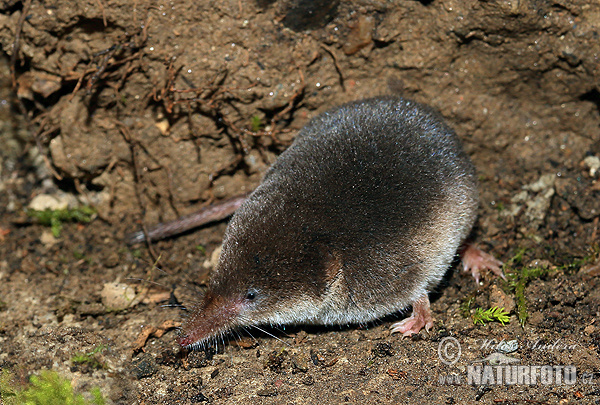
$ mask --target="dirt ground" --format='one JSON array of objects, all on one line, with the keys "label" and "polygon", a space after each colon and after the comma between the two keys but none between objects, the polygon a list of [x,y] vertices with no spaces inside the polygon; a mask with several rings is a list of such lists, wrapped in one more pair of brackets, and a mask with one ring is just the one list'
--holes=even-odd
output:
[{"label": "dirt ground", "polygon": [[[527,404],[600,403],[599,255],[600,181],[600,5],[596,0],[488,1],[278,0],[232,1],[62,0],[38,1],[0,0],[0,210],[0,367],[13,373],[16,385],[43,369],[57,370],[81,393],[98,386],[109,403],[122,404],[306,404],[338,403]],[[408,339],[388,333],[393,317],[372,325],[341,328],[289,327],[271,331],[278,339],[265,335],[235,339],[213,352],[185,352],[178,346],[175,325],[184,315],[176,304],[190,305],[199,298],[227,223],[223,222],[152,245],[127,246],[126,233],[197,210],[204,205],[254,189],[266,169],[310,118],[341,102],[387,93],[400,94],[435,107],[457,132],[478,170],[482,205],[473,240],[508,264],[506,273],[542,266],[551,270],[529,280],[524,289],[528,317],[523,328],[517,318],[519,298],[503,281],[487,275],[479,288],[470,277],[451,273],[433,297],[434,329]],[[496,384],[494,379],[474,384],[468,378],[473,365],[493,364],[500,352],[526,366],[575,366],[578,375],[574,384]],[[74,207],[91,204],[98,211],[91,223],[65,222],[59,236],[25,215],[27,207]],[[474,324],[471,315],[498,304],[511,311],[510,323]],[[445,358],[444,344],[459,342],[462,356],[454,363]],[[82,352],[97,361],[77,362],[73,358]],[[498,342],[517,341],[510,351]]]}]

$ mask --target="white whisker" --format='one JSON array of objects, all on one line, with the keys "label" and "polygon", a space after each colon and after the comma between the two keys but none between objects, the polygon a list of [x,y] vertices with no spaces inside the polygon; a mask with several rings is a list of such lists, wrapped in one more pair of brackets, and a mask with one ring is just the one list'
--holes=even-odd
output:
[{"label": "white whisker", "polygon": [[255,325],[249,325],[252,327],[272,337],[289,347],[291,347],[291,345],[274,335],[263,329]]},{"label": "white whisker", "polygon": [[257,343],[259,343],[258,339],[252,335],[248,327],[244,327],[243,330],[250,335],[251,338]]}]

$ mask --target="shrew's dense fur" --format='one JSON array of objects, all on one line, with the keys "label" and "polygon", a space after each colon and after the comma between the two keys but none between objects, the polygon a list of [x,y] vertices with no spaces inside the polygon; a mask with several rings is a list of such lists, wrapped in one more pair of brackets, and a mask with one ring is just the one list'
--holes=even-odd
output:
[{"label": "shrew's dense fur", "polygon": [[221,257],[210,282],[207,294],[185,322],[180,341],[185,346],[196,346],[233,328],[264,324],[299,323],[334,324],[363,323],[403,309],[417,301],[438,284],[474,224],[478,203],[477,186],[474,168],[453,131],[433,112],[425,106],[398,97],[379,97],[346,104],[316,117],[300,131],[292,146],[281,155],[267,173],[263,181],[235,213],[226,232]]}]

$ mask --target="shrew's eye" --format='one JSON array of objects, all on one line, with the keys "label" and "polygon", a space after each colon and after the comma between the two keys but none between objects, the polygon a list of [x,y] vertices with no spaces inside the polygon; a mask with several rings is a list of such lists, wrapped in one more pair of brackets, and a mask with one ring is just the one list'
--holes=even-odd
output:
[{"label": "shrew's eye", "polygon": [[250,291],[248,291],[245,297],[248,300],[254,300],[256,297],[256,292],[252,290]]}]

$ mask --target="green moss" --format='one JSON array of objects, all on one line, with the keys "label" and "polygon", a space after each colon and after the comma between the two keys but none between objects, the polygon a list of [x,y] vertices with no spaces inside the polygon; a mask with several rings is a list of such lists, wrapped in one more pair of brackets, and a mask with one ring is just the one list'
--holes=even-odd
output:
[{"label": "green moss", "polygon": [[520,324],[524,326],[529,316],[527,308],[527,300],[525,296],[525,290],[528,284],[533,280],[546,277],[560,271],[568,273],[578,270],[584,265],[588,263],[595,262],[600,254],[600,247],[594,245],[591,249],[591,254],[581,258],[564,258],[558,257],[555,251],[549,247],[545,252],[553,261],[565,263],[556,268],[551,268],[546,266],[528,267],[523,264],[523,257],[527,249],[521,249],[506,263],[505,268],[511,268],[506,273],[507,280],[504,286],[504,290],[508,293],[514,293],[517,307],[517,314]]},{"label": "green moss", "polygon": [[39,375],[35,375],[31,376],[29,385],[25,388],[19,387],[13,382],[14,378],[10,372],[4,369],[0,379],[0,403],[8,405],[84,405],[92,404],[99,405],[104,405],[105,401],[99,389],[95,388],[90,391],[91,401],[86,400],[83,395],[75,393],[70,381],[61,377],[57,372],[49,370],[41,371]]},{"label": "green moss", "polygon": [[55,237],[59,237],[62,229],[62,224],[65,222],[70,222],[89,223],[97,212],[93,207],[87,206],[83,206],[73,209],[65,208],[67,209],[53,210],[47,209],[42,211],[27,209],[27,215],[43,225],[50,226],[53,234]]},{"label": "green moss", "polygon": [[525,253],[527,252],[527,248],[519,248],[513,257],[507,261],[506,266],[507,267],[514,266],[522,264],[523,258]]},{"label": "green moss", "polygon": [[475,324],[481,323],[483,326],[487,322],[491,322],[495,321],[499,322],[503,325],[510,322],[509,312],[504,311],[504,308],[499,308],[495,306],[487,310],[483,310],[483,308],[477,308],[474,314],[471,316],[474,323]]},{"label": "green moss", "polygon": [[514,293],[517,307],[517,315],[521,326],[524,326],[529,315],[527,309],[527,300],[525,296],[525,289],[528,283],[533,280],[539,278],[544,277],[553,271],[547,267],[527,267],[522,264],[523,256],[527,249],[520,249],[514,257],[509,260],[506,267],[512,267],[512,270],[506,272],[506,286],[505,290],[510,293]]},{"label": "green moss", "polygon": [[525,296],[525,289],[528,283],[533,280],[550,274],[551,270],[546,267],[536,267],[530,268],[526,267],[522,267],[506,273],[509,290],[514,292],[517,306],[517,314],[520,324],[524,326],[529,316],[527,308],[527,300]]},{"label": "green moss", "polygon": [[586,264],[595,262],[600,255],[600,249],[598,245],[593,245],[591,248],[591,253],[583,258],[574,258],[570,260],[565,264],[559,267],[559,269],[567,273],[572,273],[573,271],[577,271]]}]

